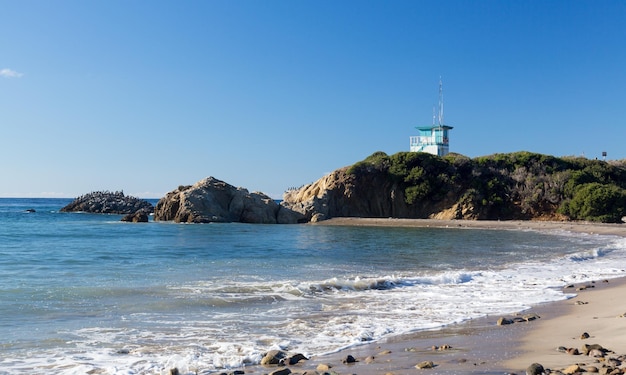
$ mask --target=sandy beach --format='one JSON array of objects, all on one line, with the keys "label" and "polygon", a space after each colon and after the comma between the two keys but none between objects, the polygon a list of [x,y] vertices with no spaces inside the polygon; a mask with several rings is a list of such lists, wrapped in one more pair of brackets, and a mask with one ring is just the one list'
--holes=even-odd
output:
[{"label": "sandy beach", "polygon": [[[525,374],[530,364],[541,364],[547,373],[563,373],[592,372],[618,374],[626,373],[626,282],[626,277],[563,287],[563,292],[573,297],[567,300],[539,305],[516,316],[490,316],[438,329],[394,338],[299,362],[286,368],[295,373],[325,373],[370,375],[379,374],[411,374],[415,373],[438,374]],[[312,225],[331,225],[466,228],[584,232],[594,234],[626,236],[626,229],[623,225],[569,222],[525,221],[479,221],[337,218]],[[254,366],[246,369],[246,373],[271,373],[278,370],[285,371],[285,367]],[[584,354],[585,345],[600,345],[601,349]],[[515,323],[498,325],[499,318],[505,318]],[[348,356],[352,356],[357,361],[348,363]],[[419,363],[431,368],[415,368]]]}]

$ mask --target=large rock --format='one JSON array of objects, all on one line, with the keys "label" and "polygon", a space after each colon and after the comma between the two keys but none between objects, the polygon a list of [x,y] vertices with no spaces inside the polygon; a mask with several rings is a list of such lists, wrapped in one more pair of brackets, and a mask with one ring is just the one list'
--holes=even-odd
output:
[{"label": "large rock", "polygon": [[299,213],[304,217],[306,222],[317,222],[335,217],[416,218],[461,219],[474,219],[472,210],[464,206],[464,202],[456,202],[446,195],[442,200],[425,202],[419,205],[410,205],[406,203],[404,189],[400,184],[389,179],[386,173],[373,169],[365,173],[349,173],[349,166],[334,171],[314,182],[297,189],[293,189],[284,193],[281,205]]},{"label": "large rock", "polygon": [[212,177],[208,177],[191,186],[181,186],[177,189],[169,193],[157,203],[154,216],[154,221],[171,221],[187,223],[234,222],[271,224],[282,223],[297,223],[301,219],[302,215],[281,206],[268,196],[259,192],[250,193],[247,189],[235,187],[227,183]]},{"label": "large rock", "polygon": [[60,212],[83,212],[94,213],[117,214],[133,214],[137,212],[142,212],[149,213],[153,212],[154,208],[151,203],[135,197],[129,196],[125,196],[123,192],[117,192],[99,191],[86,194],[77,198],[69,204],[62,208]]}]

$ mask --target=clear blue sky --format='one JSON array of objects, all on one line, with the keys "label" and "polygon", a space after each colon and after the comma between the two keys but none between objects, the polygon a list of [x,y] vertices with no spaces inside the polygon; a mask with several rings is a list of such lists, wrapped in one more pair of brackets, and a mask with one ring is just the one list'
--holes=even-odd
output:
[{"label": "clear blue sky", "polygon": [[440,75],[444,83],[445,123],[454,127],[450,139],[451,150],[471,157],[524,150],[560,156],[583,154],[592,159],[607,150],[609,159],[626,159],[626,1],[366,1],[362,0],[180,1],[24,1],[0,0],[0,197],[73,197],[95,190],[119,190],[141,197],[160,197],[182,184],[192,184],[208,175],[279,199],[285,189],[312,182],[335,169],[355,163],[376,151],[394,153],[407,150],[416,126],[431,124]]}]

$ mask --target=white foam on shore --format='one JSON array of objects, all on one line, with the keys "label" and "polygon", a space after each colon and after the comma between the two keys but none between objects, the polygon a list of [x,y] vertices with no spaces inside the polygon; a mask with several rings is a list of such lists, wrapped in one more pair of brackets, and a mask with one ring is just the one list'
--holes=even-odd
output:
[{"label": "white foam on shore", "polygon": [[[170,287],[168,293],[189,309],[166,314],[147,311],[123,315],[124,324],[115,324],[65,331],[66,342],[41,347],[38,351],[29,350],[30,358],[21,358],[19,350],[7,352],[0,361],[0,374],[46,372],[71,375],[97,370],[110,374],[167,374],[174,366],[183,374],[202,374],[228,369],[239,369],[259,362],[264,351],[275,348],[311,355],[325,354],[386,337],[439,327],[492,314],[507,314],[524,310],[536,304],[570,298],[560,290],[565,284],[626,276],[625,270],[618,265],[626,264],[626,238],[598,237],[596,244],[577,253],[556,257],[547,263],[544,259],[530,259],[510,265],[488,269],[466,269],[387,275],[359,275],[309,281],[285,280],[280,282],[250,281],[241,282],[236,279],[218,286],[205,281]],[[223,308],[220,313],[202,307],[218,304]]]}]

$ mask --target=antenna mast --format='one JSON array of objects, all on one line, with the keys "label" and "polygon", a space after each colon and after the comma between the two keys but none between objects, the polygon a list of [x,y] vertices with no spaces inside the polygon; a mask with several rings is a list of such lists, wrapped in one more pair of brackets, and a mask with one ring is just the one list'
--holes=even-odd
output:
[{"label": "antenna mast", "polygon": [[440,76],[439,87],[439,110],[438,119],[439,123],[438,124],[440,128],[444,124],[443,119],[444,121],[443,114],[444,110],[443,99],[443,95],[442,80]]}]

